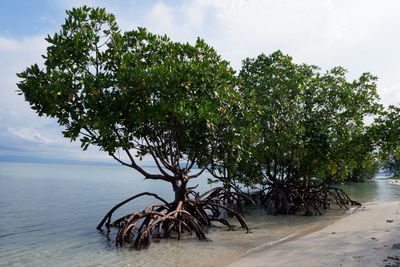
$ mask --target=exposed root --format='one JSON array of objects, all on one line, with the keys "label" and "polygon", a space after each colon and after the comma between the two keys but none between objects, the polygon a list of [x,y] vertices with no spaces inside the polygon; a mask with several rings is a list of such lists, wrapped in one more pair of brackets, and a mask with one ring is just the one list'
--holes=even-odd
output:
[{"label": "exposed root", "polygon": [[[236,212],[243,213],[243,207],[244,205],[248,205],[250,204],[255,205],[255,203],[253,199],[249,196],[241,191],[239,187],[233,185],[228,188],[220,187],[215,188],[208,191],[204,194],[209,194],[208,198],[211,199],[211,198],[216,199],[222,200],[222,201],[227,204],[225,205],[231,209],[235,210]],[[233,216],[233,214],[231,214],[228,210],[228,214]]]},{"label": "exposed root", "polygon": [[356,205],[361,206],[362,204],[358,202],[353,200],[341,189],[337,188],[330,187],[326,190],[328,190],[329,194],[331,197],[336,203],[338,205],[342,208],[344,208],[348,209],[347,205]]},{"label": "exposed root", "polygon": [[[109,211],[97,227],[100,231],[104,224],[108,230],[111,227],[118,227],[118,232],[116,238],[116,246],[122,246],[128,242],[134,248],[138,249],[145,248],[150,245],[151,241],[155,239],[175,237],[179,240],[184,233],[190,234],[194,233],[199,240],[205,240],[205,226],[211,226],[212,221],[217,221],[231,229],[233,228],[231,224],[222,217],[222,209],[236,217],[242,227],[249,231],[249,229],[243,217],[232,207],[218,197],[222,190],[217,188],[200,195],[189,188],[183,200],[171,203],[168,203],[156,194],[145,192],[134,196],[118,204]],[[112,214],[121,206],[135,199],[145,195],[149,195],[154,197],[164,203],[160,204],[151,204],[142,211],[132,213],[117,219],[111,223]]]},{"label": "exposed root", "polygon": [[268,193],[262,195],[261,201],[265,206],[272,204],[274,209],[275,213],[289,214],[322,215],[322,211],[330,207],[332,203],[336,203],[339,207],[347,209],[349,205],[362,205],[355,201],[351,200],[349,196],[341,189],[324,185],[320,185],[304,187],[300,185],[288,183],[275,183],[265,191]]},{"label": "exposed root", "polygon": [[[99,224],[97,227],[98,230],[101,230],[102,226],[106,223],[106,227],[108,228],[110,227],[111,217],[114,212],[119,208],[125,204],[137,198],[145,195],[152,196],[161,201],[167,205],[168,205],[168,202],[163,199],[156,194],[147,192],[143,192],[143,193],[138,194],[131,197],[121,202],[116,205],[107,213],[103,219]],[[106,222],[107,220],[107,224]]]}]

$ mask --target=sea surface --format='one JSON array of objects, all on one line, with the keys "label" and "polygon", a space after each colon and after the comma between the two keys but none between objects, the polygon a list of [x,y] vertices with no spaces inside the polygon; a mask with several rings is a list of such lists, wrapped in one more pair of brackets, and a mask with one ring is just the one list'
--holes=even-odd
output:
[{"label": "sea surface", "polygon": [[[346,211],[335,208],[331,209],[322,216],[275,216],[266,214],[263,209],[252,209],[245,215],[252,232],[248,233],[240,228],[230,231],[223,227],[209,228],[207,236],[210,240],[207,242],[188,237],[184,240],[162,240],[151,245],[149,249],[139,251],[115,247],[113,232],[109,235],[96,229],[97,225],[109,209],[119,202],[135,194],[145,191],[155,192],[170,201],[172,197],[172,187],[163,181],[144,180],[142,176],[133,170],[122,166],[68,165],[25,163],[0,163],[0,266],[178,266],[218,266],[230,263],[251,249],[269,244],[291,235],[313,231],[345,215]],[[386,181],[378,179],[365,183],[340,186],[352,197],[359,202],[380,202],[400,200],[400,186],[391,184]],[[116,216],[143,209],[148,204],[155,201],[149,197],[143,197],[124,207]],[[193,180],[192,186],[199,184],[198,191],[203,192],[211,187],[204,182],[209,175],[204,174],[199,178]],[[149,167],[147,171],[157,171]],[[238,222],[230,221],[238,226]]]}]

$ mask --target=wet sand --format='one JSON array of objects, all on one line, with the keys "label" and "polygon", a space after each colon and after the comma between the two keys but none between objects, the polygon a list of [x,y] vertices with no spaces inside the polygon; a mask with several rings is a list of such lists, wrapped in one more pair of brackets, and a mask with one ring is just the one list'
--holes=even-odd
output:
[{"label": "wet sand", "polygon": [[228,266],[341,266],[400,266],[400,202],[388,202],[390,203],[368,204],[356,210],[351,214],[324,228],[303,236],[291,236],[277,244],[269,244],[253,249]]}]

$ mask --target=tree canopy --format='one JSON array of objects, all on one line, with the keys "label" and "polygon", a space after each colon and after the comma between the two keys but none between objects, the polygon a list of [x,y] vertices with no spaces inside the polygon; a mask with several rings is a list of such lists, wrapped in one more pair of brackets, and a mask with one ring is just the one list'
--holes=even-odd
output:
[{"label": "tree canopy", "polygon": [[[334,68],[324,73],[320,73],[317,67],[309,65],[293,63],[291,58],[278,51],[269,56],[261,55],[255,59],[247,59],[243,62],[243,66],[240,75],[244,97],[244,103],[253,114],[254,126],[257,130],[258,141],[254,147],[259,163],[264,167],[266,177],[272,180],[280,178],[289,179],[320,177],[345,177],[341,173],[351,167],[356,155],[371,152],[372,148],[363,138],[366,131],[364,121],[365,117],[377,113],[380,108],[376,91],[375,77],[368,73],[364,73],[358,80],[348,82],[345,77],[346,71],[341,67]],[[359,153],[360,148],[365,149]]]},{"label": "tree canopy", "polygon": [[[142,28],[125,32],[120,31],[113,15],[100,8],[80,7],[67,12],[68,16],[60,32],[46,38],[49,43],[43,69],[36,64],[17,75],[22,79],[18,84],[21,93],[39,115],[56,118],[59,124],[64,127],[63,135],[75,142],[78,138],[84,151],[90,145],[98,146],[119,162],[140,172],[145,178],[163,180],[171,183],[176,198],[170,203],[153,193],[145,192],[134,196],[118,204],[108,212],[97,228],[118,226],[117,244],[122,245],[128,241],[138,248],[147,246],[154,237],[169,237],[173,230],[180,236],[183,230],[194,231],[199,239],[205,239],[204,226],[211,225],[211,221],[216,220],[230,227],[229,223],[220,217],[220,209],[225,209],[237,217],[242,227],[248,228],[241,215],[217,197],[220,191],[212,191],[201,195],[186,186],[189,180],[198,177],[212,161],[215,145],[220,138],[220,132],[229,118],[229,108],[235,96],[235,75],[227,61],[221,59],[214,49],[198,38],[195,44],[173,42],[166,36],[155,35]],[[151,205],[143,211],[129,214],[111,223],[111,217],[114,211],[124,204],[144,195],[151,195],[163,203]],[[151,157],[158,168],[158,173],[150,173],[139,164],[144,156]],[[194,173],[189,173],[195,165],[203,166]]]},{"label": "tree canopy", "polygon": [[[40,69],[38,65],[31,66],[18,75],[23,79],[18,85],[25,98],[39,114],[57,118],[59,124],[65,127],[64,135],[72,140],[79,138],[84,150],[90,145],[96,145],[111,155],[118,161],[140,171],[147,178],[168,180],[180,179],[178,173],[188,173],[194,164],[205,165],[211,161],[210,144],[216,140],[220,121],[224,115],[235,81],[234,73],[227,61],[222,60],[215,50],[199,38],[194,45],[173,42],[166,36],[155,35],[142,28],[122,33],[117,26],[114,16],[106,13],[104,9],[95,9],[84,7],[67,12],[68,17],[60,32],[46,39],[50,45],[45,56],[45,69]],[[159,168],[160,174],[150,174],[138,165],[136,157],[150,156]],[[127,156],[123,159],[118,156],[121,151]]]},{"label": "tree canopy", "polygon": [[383,110],[375,120],[373,124],[368,129],[372,136],[374,137],[374,141],[378,150],[380,159],[382,159],[383,163],[383,169],[391,173],[395,176],[400,176],[400,107],[391,105],[387,109]]},{"label": "tree canopy", "polygon": [[317,66],[293,63],[292,58],[278,51],[268,56],[262,54],[256,58],[244,60],[239,76],[240,82],[240,89],[243,95],[243,104],[250,114],[256,140],[250,146],[254,168],[251,180],[258,176],[258,183],[264,184],[269,194],[274,194],[275,188],[280,202],[284,202],[283,209],[287,212],[292,205],[283,192],[287,190],[289,195],[297,190],[291,187],[283,189],[289,185],[300,186],[305,190],[311,186],[346,179],[350,172],[373,151],[373,147],[367,136],[364,121],[365,117],[377,113],[380,108],[376,91],[375,77],[368,73],[362,74],[360,78],[351,82],[347,81],[345,76],[346,70],[338,66],[322,74]]}]

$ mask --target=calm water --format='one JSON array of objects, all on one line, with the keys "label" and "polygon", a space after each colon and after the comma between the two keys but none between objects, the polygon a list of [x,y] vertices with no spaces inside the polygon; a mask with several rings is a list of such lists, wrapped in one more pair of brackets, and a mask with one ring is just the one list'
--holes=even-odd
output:
[{"label": "calm water", "polygon": [[[114,204],[143,191],[152,191],[167,199],[171,199],[172,195],[170,185],[164,182],[146,181],[139,175],[126,167],[110,166],[56,165],[17,163],[0,163],[0,265],[5,266],[140,266],[217,266],[231,262],[250,249],[292,234],[315,229],[336,219],[344,214],[343,210],[332,209],[323,216],[306,217],[298,216],[275,216],[267,215],[261,210],[250,211],[246,218],[253,232],[248,234],[242,230],[228,231],[223,228],[210,228],[208,236],[213,242],[201,242],[191,238],[182,241],[166,240],[154,244],[147,250],[138,251],[114,247],[113,236],[107,236],[94,229],[104,215]],[[400,200],[400,186],[389,184],[385,181],[378,180],[374,182],[343,186],[352,197],[361,202]],[[144,208],[153,199],[144,197],[122,209],[118,215],[124,215],[133,210]],[[201,192],[209,189],[208,184],[200,184],[198,188]]]}]

